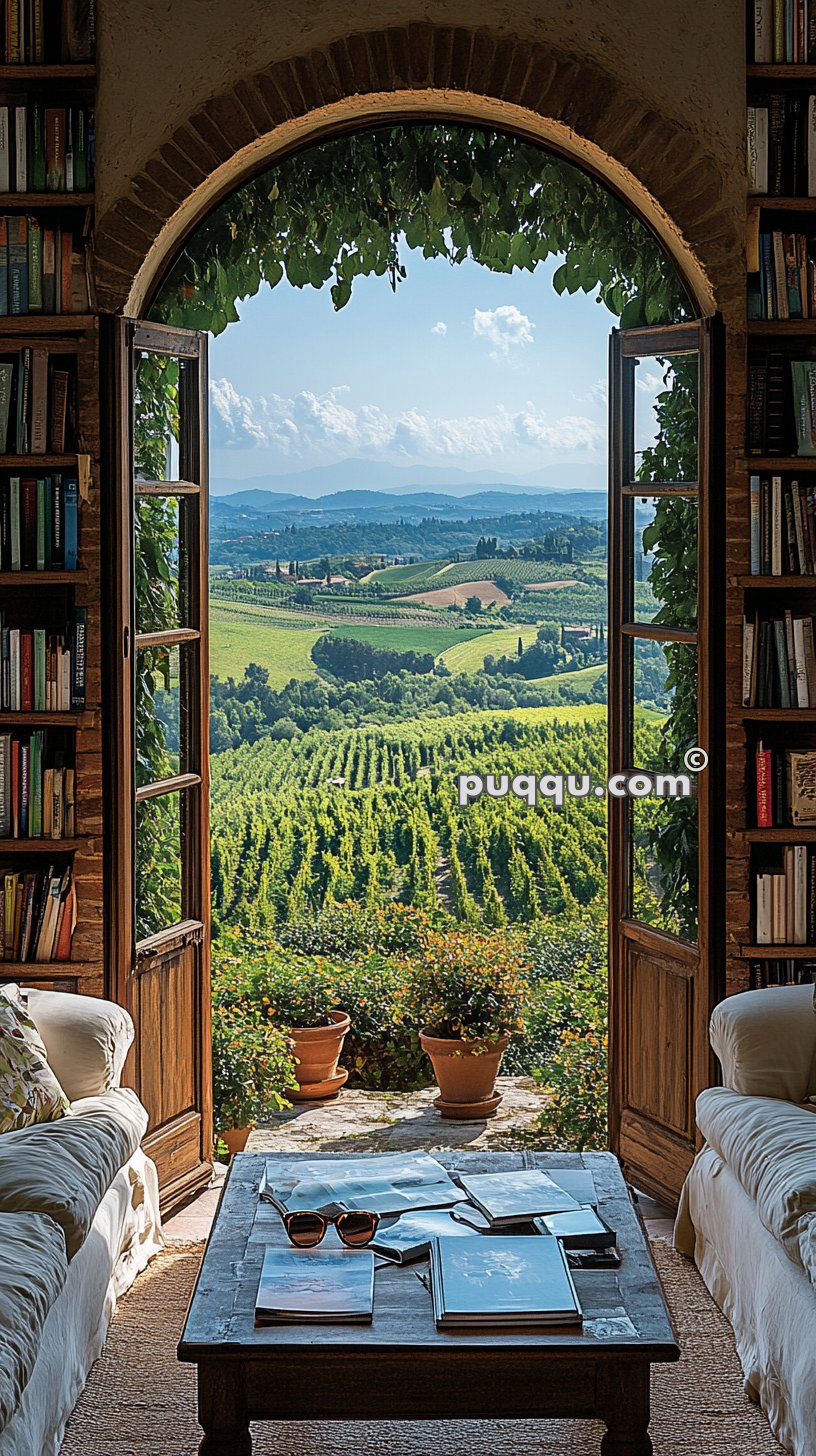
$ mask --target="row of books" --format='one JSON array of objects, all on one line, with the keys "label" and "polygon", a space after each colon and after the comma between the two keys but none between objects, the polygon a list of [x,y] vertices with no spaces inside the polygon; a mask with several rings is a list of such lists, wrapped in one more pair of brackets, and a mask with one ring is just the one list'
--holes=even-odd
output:
[{"label": "row of books", "polygon": [[48,349],[37,346],[20,348],[11,359],[0,359],[0,454],[36,455],[50,453],[61,454],[65,452],[69,428],[69,414],[72,401],[72,374],[61,360],[50,355]]},{"label": "row of books", "polygon": [[30,872],[9,870],[0,875],[0,923],[3,929],[3,960],[21,962],[70,961],[72,939],[77,917],[77,903],[73,874],[70,866],[63,870],[50,865],[43,871]]},{"label": "row of books", "polygon": [[84,708],[86,691],[86,660],[87,608],[74,606],[64,634],[49,633],[43,628],[28,629],[10,628],[4,624],[0,630],[0,708],[6,712],[62,712],[79,711]]},{"label": "row of books", "polygon": [[54,64],[89,61],[93,58],[95,43],[95,0],[2,0],[2,22],[0,26],[2,37],[2,60],[4,64]]},{"label": "row of books", "polygon": [[13,214],[0,216],[0,315],[25,316],[32,314],[58,315],[88,312],[89,302],[84,239],[78,234],[60,226],[45,226],[35,217]]},{"label": "row of books", "polygon": [[749,979],[750,989],[761,989],[778,986],[803,985],[816,984],[816,960],[786,959],[751,960],[749,970]]},{"label": "row of books", "polygon": [[750,564],[752,575],[816,575],[816,486],[775,475],[767,477],[754,474],[750,476],[751,544]]},{"label": "row of books", "polygon": [[816,457],[816,359],[786,357],[781,351],[772,350],[751,356],[748,366],[748,426],[747,447],[749,455]]},{"label": "row of books", "polygon": [[755,870],[756,944],[774,944],[805,945],[816,944],[816,855],[805,845],[785,846],[782,866]]},{"label": "row of books", "polygon": [[750,193],[759,195],[780,196],[816,196],[816,94],[804,95],[800,93],[773,93],[765,96],[760,104],[747,107],[747,161]]},{"label": "row of books", "polygon": [[41,478],[13,477],[0,481],[0,571],[23,571],[76,570],[78,546],[78,477],[58,474]]},{"label": "row of books", "polygon": [[60,750],[51,750],[47,731],[37,730],[27,735],[0,732],[0,838],[52,838],[72,837],[75,831],[75,769],[65,765],[65,754]]},{"label": "row of books", "polygon": [[85,192],[93,188],[95,165],[95,141],[93,111],[83,106],[47,106],[38,98],[13,107],[0,104],[0,192]]},{"label": "row of books", "polygon": [[816,707],[816,651],[814,647],[814,617],[795,615],[786,609],[783,615],[762,620],[757,613],[753,619],[746,617],[743,621],[743,705],[749,707],[772,708],[803,708]]},{"label": "row of books", "polygon": [[768,748],[761,739],[755,749],[755,812],[756,826],[760,828],[812,825],[816,824],[816,752],[805,750],[780,750]]},{"label": "row of books", "polygon": [[816,239],[811,235],[774,231],[760,233],[757,240],[758,258],[758,272],[749,274],[748,318],[777,320],[816,318]]},{"label": "row of books", "polygon": [[756,64],[806,64],[816,62],[816,3],[812,0],[753,0],[752,21],[752,46],[749,53]]}]

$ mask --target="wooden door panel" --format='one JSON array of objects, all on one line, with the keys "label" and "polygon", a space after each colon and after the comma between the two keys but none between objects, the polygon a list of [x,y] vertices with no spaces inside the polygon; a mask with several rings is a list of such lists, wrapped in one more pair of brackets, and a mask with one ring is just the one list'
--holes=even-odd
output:
[{"label": "wooden door panel", "polygon": [[664,1129],[687,1140],[693,1140],[689,1100],[690,1078],[689,1051],[692,1037],[694,982],[694,969],[676,961],[668,963],[630,943],[624,947],[622,989],[626,1020],[625,1032],[628,1051],[624,1067],[623,1090],[623,1110],[636,1109]]},{"label": "wooden door panel", "polygon": [[[713,399],[720,380],[718,320],[697,321],[614,333],[610,345],[609,605],[609,773],[681,771],[686,748],[703,747],[709,755],[708,767],[695,779],[695,813],[677,821],[682,831],[661,841],[678,847],[667,879],[656,878],[654,909],[644,912],[641,900],[645,874],[661,867],[655,843],[636,839],[632,805],[623,797],[609,802],[609,948],[610,1140],[633,1183],[670,1200],[677,1197],[697,1146],[694,1106],[697,1093],[712,1080],[707,1021],[720,992],[719,937],[723,896],[716,869],[722,861],[722,729],[717,688],[722,678],[722,573],[720,449]],[[638,601],[634,557],[640,541],[636,501],[651,499],[664,511],[648,549],[657,556],[672,502],[682,499],[697,520],[697,609],[689,619],[688,586],[677,568],[678,609],[664,596],[656,624]],[[637,652],[651,641],[660,647],[670,667],[660,762],[641,764],[636,731]],[[655,474],[636,421],[637,369],[642,362],[663,373],[664,401],[681,379],[683,409],[664,414],[664,448],[655,455],[667,474]],[[696,678],[673,671],[681,658],[670,653],[692,654]],[[669,526],[663,560],[667,582],[676,558]],[[659,929],[636,916],[645,913],[667,928]],[[697,818],[697,847],[690,827]]]}]

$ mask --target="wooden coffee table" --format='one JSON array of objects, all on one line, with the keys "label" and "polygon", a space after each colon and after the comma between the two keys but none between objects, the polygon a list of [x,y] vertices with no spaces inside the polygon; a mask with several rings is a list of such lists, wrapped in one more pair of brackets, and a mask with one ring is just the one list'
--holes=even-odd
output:
[{"label": "wooden coffee table", "polygon": [[294,1156],[245,1153],[234,1158],[201,1266],[178,1351],[179,1359],[198,1365],[198,1418],[204,1432],[200,1456],[251,1456],[250,1420],[349,1420],[597,1418],[606,1423],[601,1456],[650,1456],[650,1364],[677,1360],[680,1352],[638,1215],[617,1162],[611,1154],[478,1154],[457,1152],[436,1155],[452,1171],[485,1172],[532,1167],[586,1168],[594,1174],[601,1214],[616,1231],[623,1263],[615,1270],[575,1271],[575,1281],[584,1312],[583,1331],[475,1330],[438,1332],[434,1324],[430,1295],[415,1273],[428,1265],[376,1269],[374,1318],[370,1327],[315,1324],[254,1328],[254,1306],[265,1245],[287,1243],[279,1216],[257,1194],[266,1161],[293,1162]]}]

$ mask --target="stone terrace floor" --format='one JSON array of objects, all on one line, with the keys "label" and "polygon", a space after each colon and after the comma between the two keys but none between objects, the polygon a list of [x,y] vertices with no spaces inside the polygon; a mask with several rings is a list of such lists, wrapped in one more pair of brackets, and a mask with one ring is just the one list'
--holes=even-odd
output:
[{"label": "stone terrace floor", "polygon": [[[322,1103],[302,1103],[281,1114],[274,1114],[252,1133],[248,1146],[249,1151],[301,1152],[324,1154],[425,1150],[430,1152],[453,1148],[509,1151],[531,1145],[526,1136],[545,1100],[532,1078],[499,1078],[503,1100],[493,1118],[469,1122],[441,1118],[432,1105],[436,1087],[409,1093],[344,1090],[336,1100]],[[170,1240],[204,1240],[209,1232],[226,1169],[217,1165],[213,1185],[187,1208],[166,1222],[165,1235]],[[641,1195],[640,1204],[651,1237],[671,1237],[672,1219],[670,1210]]]}]

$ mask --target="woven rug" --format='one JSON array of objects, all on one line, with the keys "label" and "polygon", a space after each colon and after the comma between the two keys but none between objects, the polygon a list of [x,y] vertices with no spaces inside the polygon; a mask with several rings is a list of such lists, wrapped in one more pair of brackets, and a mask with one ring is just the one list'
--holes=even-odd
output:
[{"label": "woven rug", "polygon": [[[178,1364],[175,1351],[202,1251],[201,1246],[172,1245],[158,1257],[121,1302],[103,1356],[96,1365],[68,1427],[60,1456],[195,1456],[201,1433],[196,1421],[196,1380],[194,1367]],[[784,1456],[761,1413],[745,1396],[730,1327],[709,1296],[695,1268],[661,1239],[651,1245],[684,1353],[679,1364],[653,1367],[651,1432],[656,1456]],[[373,1456],[528,1456],[598,1456],[603,1427],[593,1421],[284,1423],[253,1425],[254,1456],[348,1456],[352,1452]]]}]

